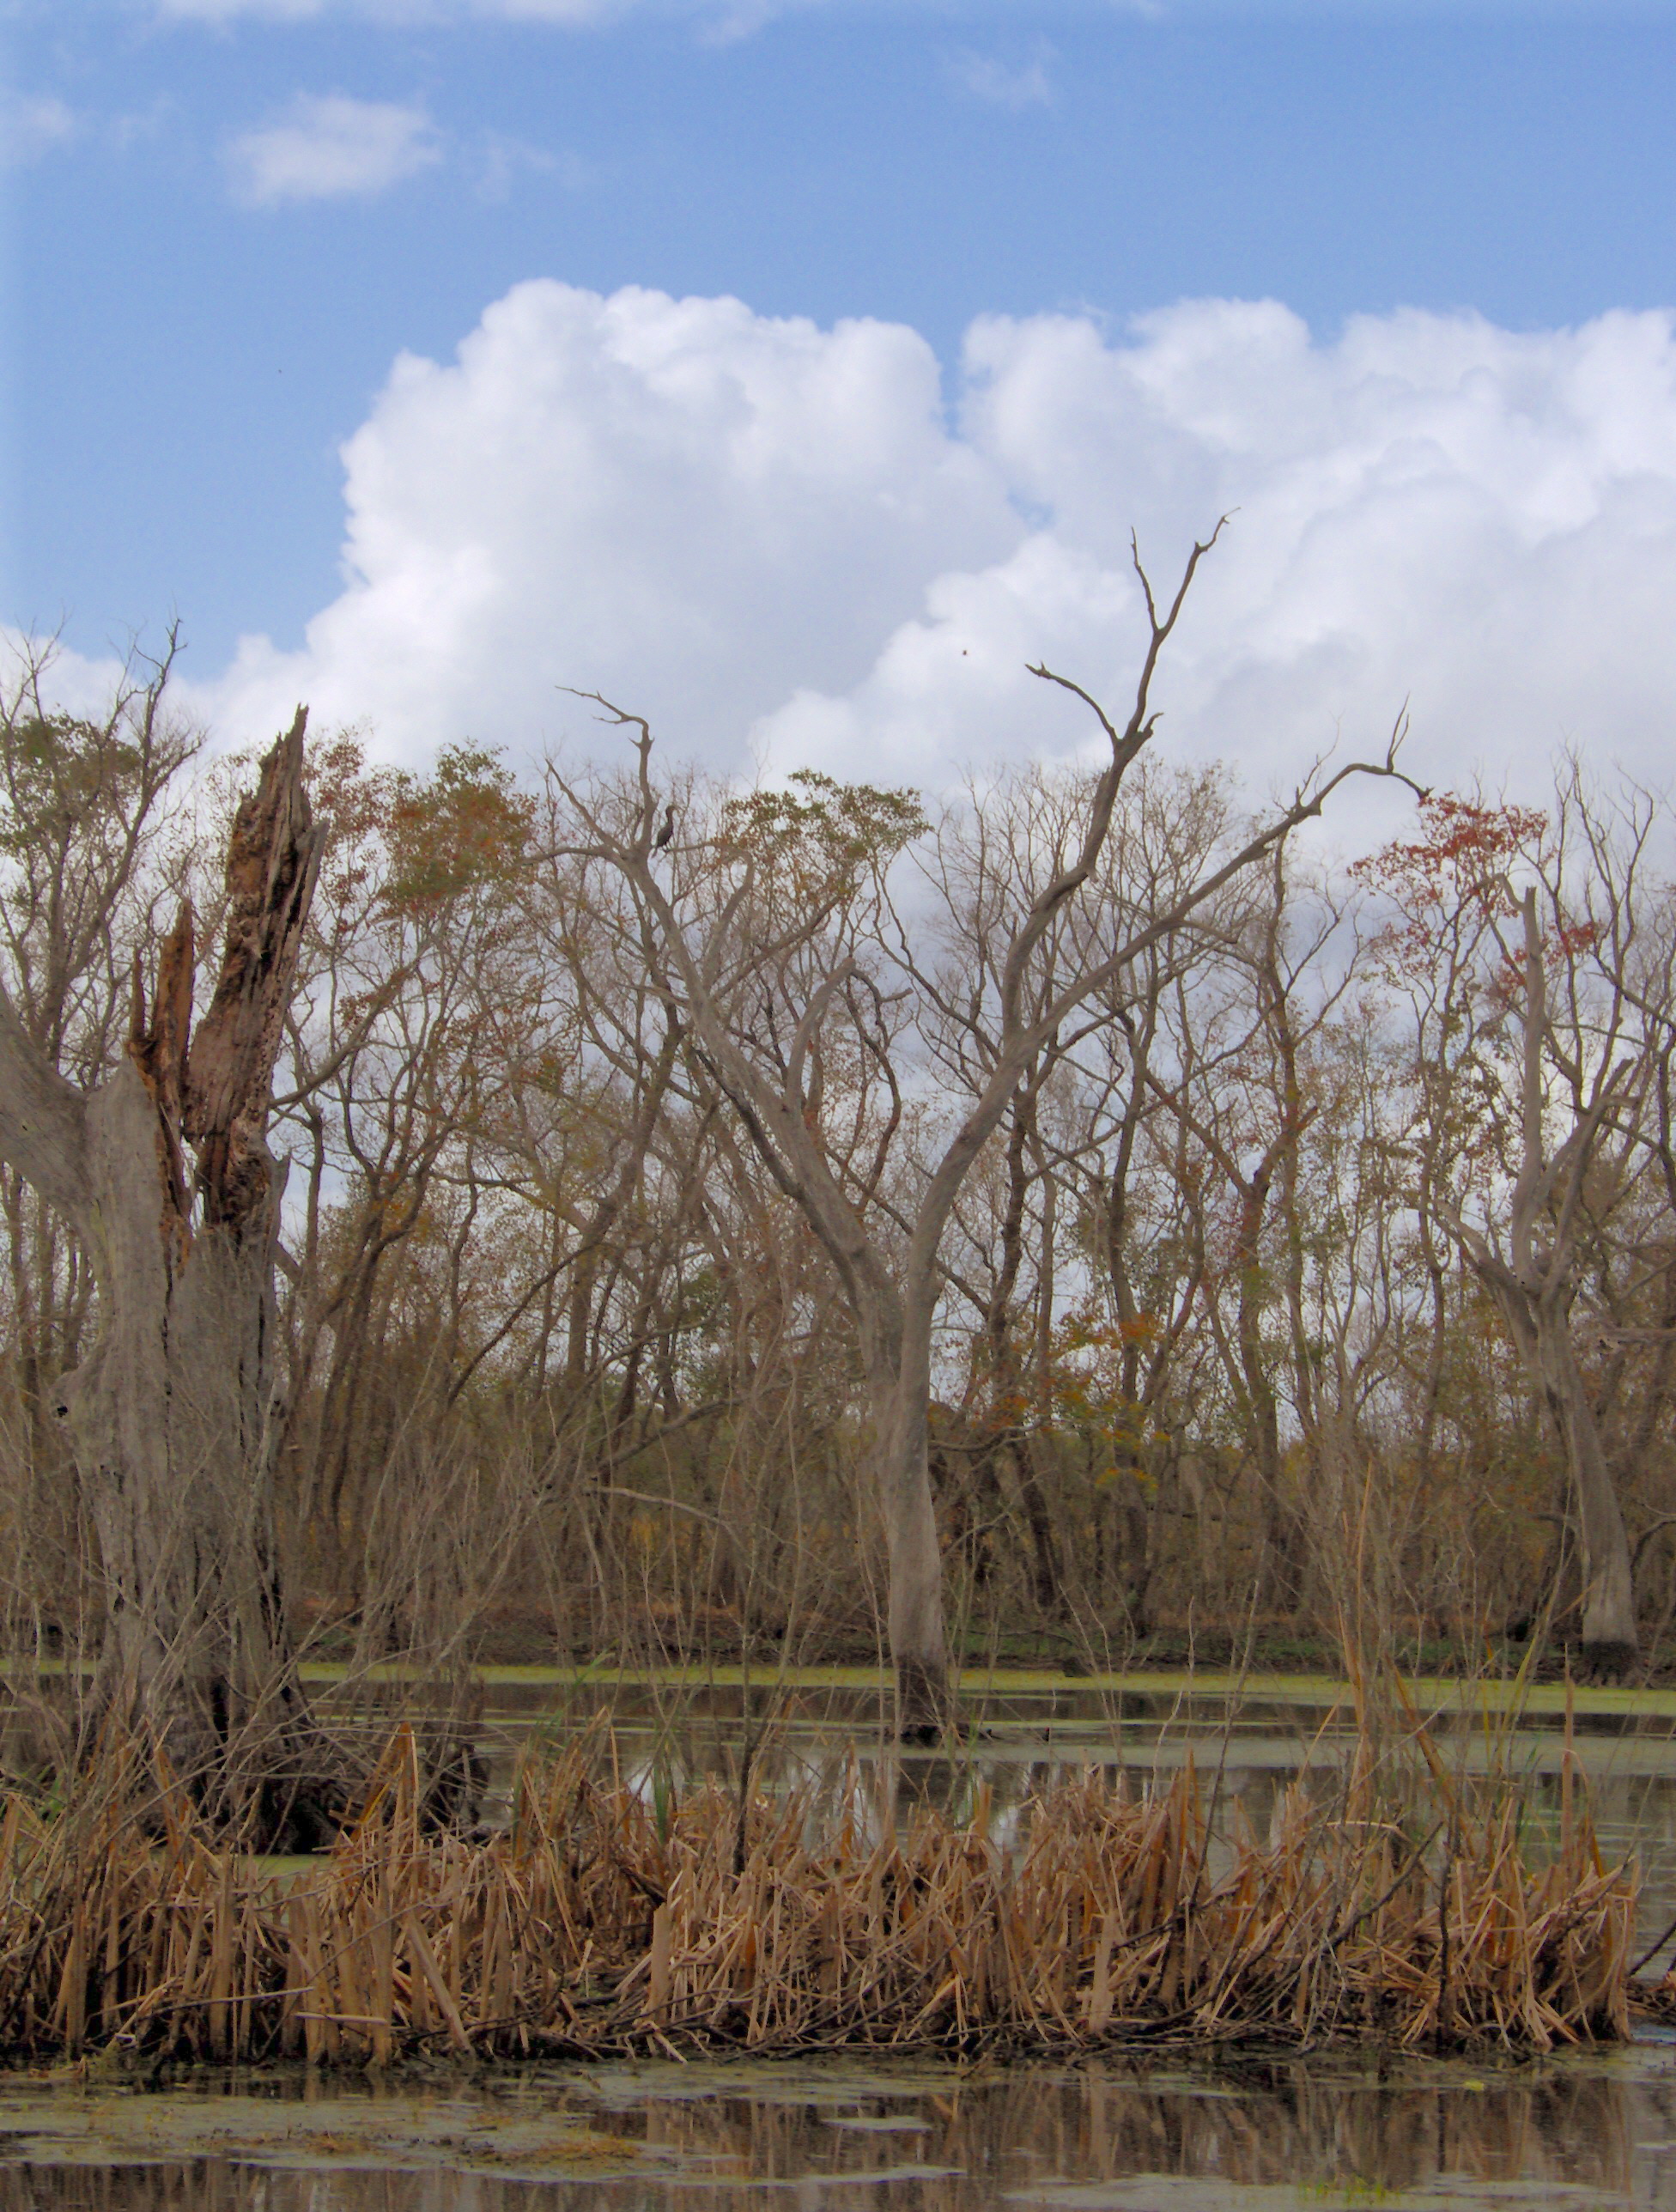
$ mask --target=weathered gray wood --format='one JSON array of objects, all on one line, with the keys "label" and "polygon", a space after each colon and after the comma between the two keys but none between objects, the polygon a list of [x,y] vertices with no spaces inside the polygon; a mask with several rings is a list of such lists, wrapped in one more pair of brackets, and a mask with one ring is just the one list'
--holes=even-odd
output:
[{"label": "weathered gray wood", "polygon": [[55,1410],[67,1424],[100,1545],[106,1620],[93,1711],[144,1732],[161,1761],[217,1818],[245,1825],[268,1843],[305,1841],[318,1824],[328,1766],[299,1682],[277,1574],[270,1496],[280,1410],[276,1400],[274,1264],[282,1180],[265,1143],[272,1073],[323,840],[303,789],[303,709],[238,811],[228,857],[228,919],[218,983],[203,1022],[192,1036],[193,917],[185,905],[161,949],[151,1003],[137,966],[131,1031],[123,1059],[106,1081],[84,1095],[59,1079],[0,1003],[0,1155],[71,1218],[88,1248],[99,1291],[99,1334],[89,1358],[61,1383]]},{"label": "weathered gray wood", "polygon": [[82,1095],[52,1067],[29,1036],[4,990],[0,988],[0,1157],[79,1226],[82,1225],[88,1194],[85,1101]]}]

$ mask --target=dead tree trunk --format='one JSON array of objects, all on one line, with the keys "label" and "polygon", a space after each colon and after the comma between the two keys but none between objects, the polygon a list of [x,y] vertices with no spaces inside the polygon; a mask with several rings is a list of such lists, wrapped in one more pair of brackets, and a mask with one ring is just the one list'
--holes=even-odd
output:
[{"label": "dead tree trunk", "polygon": [[98,1290],[99,1334],[90,1356],[60,1384],[53,1410],[66,1425],[98,1535],[104,1587],[104,1633],[91,1713],[137,1730],[153,1745],[159,1768],[188,1786],[208,1815],[271,1846],[313,1843],[326,1820],[329,1764],[303,1697],[284,1611],[272,1525],[272,1463],[280,1429],[275,1371],[274,1255],[282,1180],[264,1141],[273,1068],[323,840],[302,789],[303,709],[237,811],[227,861],[228,925],[220,976],[208,1012],[192,1034],[193,919],[185,904],[161,949],[149,1006],[137,958],[130,1038],[110,1079],[83,1093],[54,1072],[0,994],[0,1155],[70,1219],[89,1254]]}]

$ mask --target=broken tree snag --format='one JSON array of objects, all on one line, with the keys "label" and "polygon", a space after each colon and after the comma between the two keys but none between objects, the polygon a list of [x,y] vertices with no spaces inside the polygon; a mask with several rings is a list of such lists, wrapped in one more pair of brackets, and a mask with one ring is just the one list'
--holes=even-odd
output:
[{"label": "broken tree snag", "polygon": [[97,1284],[99,1333],[91,1353],[58,1395],[99,1540],[106,1616],[90,1720],[130,1727],[154,1748],[160,1774],[189,1788],[209,1816],[266,1847],[306,1847],[323,1834],[334,1803],[333,1763],[303,1698],[282,1600],[273,1528],[272,1475],[282,1412],[276,1399],[274,1265],[282,1178],[265,1143],[272,1075],[323,841],[301,783],[305,714],[301,709],[237,812],[228,860],[228,920],[217,986],[197,1036],[191,1034],[195,928],[187,906],[161,946],[153,991],[137,965],[131,1037],[109,1079],[86,1094],[63,1082],[39,1054],[0,994],[0,1154],[69,1215],[88,1249]]},{"label": "broken tree snag", "polygon": [[205,1222],[259,1231],[270,1206],[273,1177],[264,1136],[272,1076],[325,836],[313,823],[301,774],[307,709],[300,708],[290,730],[265,758],[258,789],[242,801],[235,816],[226,868],[228,913],[222,970],[211,1003],[191,1044],[185,1131],[197,1154],[199,1196]]},{"label": "broken tree snag", "polygon": [[194,923],[190,902],[183,902],[174,926],[160,947],[155,1003],[150,1024],[147,1024],[143,957],[135,953],[133,1000],[128,1048],[151,1095],[158,1122],[159,1162],[170,1201],[165,1225],[179,1224],[184,1233],[191,1208],[181,1145],[195,960]]}]

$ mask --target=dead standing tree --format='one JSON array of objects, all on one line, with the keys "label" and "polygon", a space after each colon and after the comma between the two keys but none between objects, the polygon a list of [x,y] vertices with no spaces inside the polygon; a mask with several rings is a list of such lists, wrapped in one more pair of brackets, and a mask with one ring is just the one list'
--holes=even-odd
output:
[{"label": "dead standing tree", "polygon": [[302,1695],[282,1601],[271,1525],[271,1458],[276,1442],[274,1262],[282,1178],[265,1144],[272,1073],[324,838],[302,789],[303,708],[236,811],[226,866],[228,921],[220,975],[208,1011],[193,1032],[194,924],[188,902],[161,946],[149,1006],[137,957],[129,1038],[109,1077],[84,1091],[59,1075],[0,990],[0,1157],[70,1222],[89,1256],[97,1287],[99,1329],[92,1353],[59,1384],[53,1411],[65,1422],[99,1541],[105,1601],[104,1634],[90,1711],[143,1732],[164,1771],[187,1783],[208,1814],[271,1846],[313,1840],[322,1822],[326,1762]]},{"label": "dead standing tree", "polygon": [[[939,1546],[927,1458],[936,1316],[945,1285],[942,1246],[961,1190],[1035,1064],[1078,1013],[1106,999],[1145,953],[1319,811],[1336,786],[1355,775],[1396,775],[1394,741],[1382,764],[1351,763],[1299,795],[1237,849],[1211,864],[1162,911],[1136,919],[1115,946],[1070,974],[1041,970],[1064,911],[1097,870],[1123,778],[1154,736],[1151,684],[1202,559],[1221,532],[1194,546],[1173,600],[1162,611],[1136,556],[1150,631],[1131,714],[1120,727],[1080,686],[1040,666],[1030,672],[1071,692],[1096,715],[1111,755],[1092,787],[1073,858],[1031,890],[993,963],[994,991],[975,1007],[955,1011],[971,1030],[983,1070],[962,1120],[927,1167],[913,1210],[904,1217],[848,1178],[821,1136],[818,1081],[811,1078],[824,1026],[848,1014],[866,1052],[882,1053],[880,1001],[850,956],[805,982],[802,1006],[786,1006],[786,1042],[765,1050],[754,1012],[739,1019],[740,979],[762,970],[784,999],[787,941],[750,946],[737,925],[750,911],[748,877],[701,921],[681,911],[653,868],[659,802],[650,777],[651,735],[645,720],[590,694],[614,721],[638,731],[639,791],[625,831],[561,783],[580,835],[557,842],[573,854],[607,864],[628,889],[655,981],[689,1031],[775,1181],[797,1205],[831,1262],[854,1317],[871,1424],[874,1486],[884,1526],[888,1574],[888,1631],[902,1733],[925,1738],[953,1717]],[[904,947],[879,946],[920,996],[936,992],[927,971]]]}]

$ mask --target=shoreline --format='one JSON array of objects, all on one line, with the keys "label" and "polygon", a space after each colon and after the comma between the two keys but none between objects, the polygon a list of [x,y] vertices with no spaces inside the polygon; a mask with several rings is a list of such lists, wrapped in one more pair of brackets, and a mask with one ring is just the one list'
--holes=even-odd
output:
[{"label": "shoreline", "polygon": [[[960,1694],[994,1698],[1054,1696],[1231,1698],[1328,1711],[1357,1709],[1357,1685],[1341,1675],[1170,1667],[1072,1674],[1045,1668],[964,1668],[955,1677]],[[889,1668],[843,1664],[796,1666],[695,1662],[653,1666],[593,1662],[560,1664],[487,1661],[457,1671],[446,1679],[491,1688],[665,1688],[672,1690],[855,1691],[886,1695],[894,1685]],[[1568,1709],[1582,1717],[1641,1716],[1676,1720],[1676,1686],[1573,1684],[1481,1675],[1399,1674],[1410,1702],[1422,1712],[1564,1715]],[[382,1660],[359,1666],[343,1661],[313,1659],[301,1662],[297,1671],[304,1682],[324,1688],[350,1682],[416,1686],[435,1682],[434,1672],[416,1661]],[[0,1679],[61,1679],[69,1673],[92,1674],[92,1662],[0,1657]]]}]

